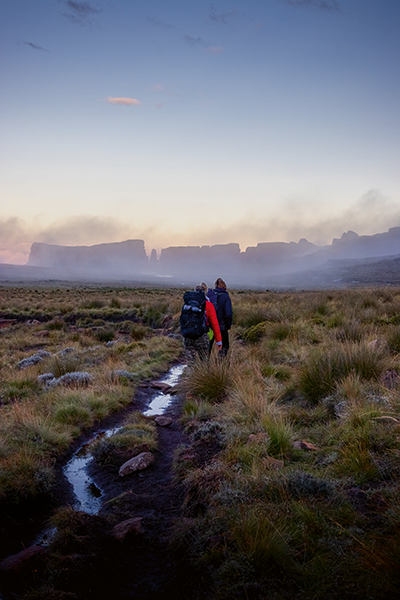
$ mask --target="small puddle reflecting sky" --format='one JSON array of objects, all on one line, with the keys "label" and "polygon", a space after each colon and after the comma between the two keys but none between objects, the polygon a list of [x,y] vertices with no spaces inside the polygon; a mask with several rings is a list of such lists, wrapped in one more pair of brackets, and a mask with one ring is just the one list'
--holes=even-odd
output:
[{"label": "small puddle reflecting sky", "polygon": [[[90,451],[94,441],[102,437],[109,437],[118,431],[119,428],[114,428],[109,430],[98,433],[90,442],[81,447],[67,464],[64,469],[64,473],[68,480],[72,486],[77,499],[74,508],[85,511],[90,514],[95,514],[101,509],[101,498],[102,492],[94,483],[86,472],[88,464],[92,459]],[[148,408],[143,414],[146,416],[157,414],[162,414],[172,401],[173,396],[167,393],[157,392],[152,398]],[[172,386],[177,383],[187,365],[178,365],[171,368],[169,372],[159,381]]]},{"label": "small puddle reflecting sky", "polygon": [[[159,392],[152,399],[147,410],[142,413],[146,416],[149,416],[157,414],[160,414],[168,407],[172,400],[172,395]],[[160,382],[165,383],[172,386],[176,384],[183,372],[187,365],[178,365],[171,368],[169,372]]]}]

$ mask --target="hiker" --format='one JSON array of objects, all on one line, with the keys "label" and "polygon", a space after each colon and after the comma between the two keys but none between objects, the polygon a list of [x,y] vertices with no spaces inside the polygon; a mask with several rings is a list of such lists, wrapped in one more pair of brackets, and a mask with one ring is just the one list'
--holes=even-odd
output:
[{"label": "hiker", "polygon": [[[216,309],[218,321],[221,333],[222,343],[221,356],[226,356],[229,349],[229,333],[232,323],[232,303],[229,294],[226,289],[226,283],[220,278],[218,278],[215,283],[214,293],[215,293],[217,300],[217,305]],[[211,340],[210,345],[212,346],[214,340]]]},{"label": "hiker", "polygon": [[213,305],[206,297],[203,284],[199,284],[193,291],[184,292],[184,305],[181,313],[180,322],[181,332],[184,338],[184,343],[187,355],[189,361],[194,361],[197,355],[202,359],[208,358],[210,349],[208,332],[210,327],[218,350],[220,352],[222,345],[221,334],[215,309]]},{"label": "hiker", "polygon": [[208,287],[206,283],[202,282],[201,285],[202,286],[208,300],[213,304],[215,309],[217,308],[217,297],[214,291]]}]

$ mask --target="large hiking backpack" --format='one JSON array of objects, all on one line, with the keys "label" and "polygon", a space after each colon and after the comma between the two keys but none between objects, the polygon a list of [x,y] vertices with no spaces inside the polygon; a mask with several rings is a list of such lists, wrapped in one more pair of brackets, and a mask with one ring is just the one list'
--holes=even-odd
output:
[{"label": "large hiking backpack", "polygon": [[184,303],[180,317],[180,328],[183,336],[190,339],[196,339],[200,337],[208,331],[207,320],[205,311],[206,305],[206,300],[204,292],[190,291],[186,291],[183,297]]}]

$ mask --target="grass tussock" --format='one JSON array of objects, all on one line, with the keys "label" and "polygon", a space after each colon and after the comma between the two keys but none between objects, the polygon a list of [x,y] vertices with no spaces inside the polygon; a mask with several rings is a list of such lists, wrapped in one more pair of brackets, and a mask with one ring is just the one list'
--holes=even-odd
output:
[{"label": "grass tussock", "polygon": [[187,368],[179,385],[179,389],[185,394],[198,399],[213,403],[220,402],[226,398],[232,381],[232,371],[233,367],[230,356],[223,360],[216,356],[212,355],[208,361],[201,360],[197,358],[195,362]]},{"label": "grass tussock", "polygon": [[300,369],[299,382],[299,389],[311,401],[315,402],[332,393],[339,381],[352,374],[365,381],[377,381],[384,371],[388,363],[383,350],[367,344],[362,345],[354,344],[338,344],[325,348],[319,348],[314,351]]}]

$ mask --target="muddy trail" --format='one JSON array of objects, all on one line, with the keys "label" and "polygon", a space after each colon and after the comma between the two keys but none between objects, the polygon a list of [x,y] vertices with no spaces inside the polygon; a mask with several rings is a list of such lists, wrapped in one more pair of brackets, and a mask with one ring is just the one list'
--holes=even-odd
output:
[{"label": "muddy trail", "polygon": [[[101,491],[101,509],[95,514],[83,511],[77,504],[71,484],[67,481],[63,470],[70,457],[65,458],[58,468],[58,480],[51,503],[42,505],[42,514],[36,509],[35,514],[21,520],[8,518],[17,525],[14,532],[10,526],[6,532],[9,549],[3,557],[36,543],[33,547],[37,549],[28,560],[18,561],[0,575],[0,600],[19,600],[38,598],[45,600],[87,600],[107,598],[148,600],[162,598],[189,600],[199,597],[197,576],[189,564],[180,546],[174,542],[174,527],[183,517],[184,490],[182,484],[174,478],[172,466],[176,449],[188,443],[179,420],[182,410],[183,399],[178,393],[162,413],[173,420],[167,427],[157,427],[158,445],[155,462],[146,469],[121,478],[116,467],[100,467],[93,459],[88,466],[87,472],[94,488]],[[129,411],[145,412],[155,390],[143,385],[138,388],[128,409],[97,427],[76,443],[74,451],[105,427],[118,427]],[[68,533],[58,538],[57,533],[47,544],[43,535],[44,515],[48,517],[55,508],[63,506],[58,526],[63,529],[63,519],[68,521]],[[43,532],[40,540],[37,535],[39,528]]]}]

